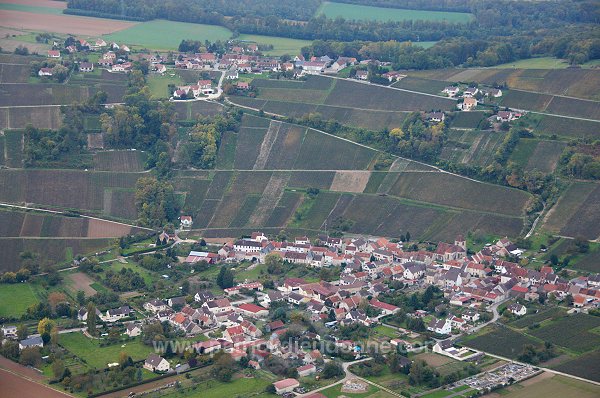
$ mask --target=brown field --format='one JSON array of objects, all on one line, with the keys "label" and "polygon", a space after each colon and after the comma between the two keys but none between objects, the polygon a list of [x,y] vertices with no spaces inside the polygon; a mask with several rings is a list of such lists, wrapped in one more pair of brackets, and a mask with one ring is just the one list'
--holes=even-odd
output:
[{"label": "brown field", "polygon": [[110,238],[119,237],[131,233],[132,228],[127,225],[114,222],[96,219],[89,219],[87,238]]},{"label": "brown field", "polygon": [[137,23],[105,19],[65,15],[44,14],[42,18],[39,14],[27,12],[8,10],[3,10],[2,15],[2,23],[5,27],[29,30],[51,32],[67,34],[96,36],[108,34],[128,28],[135,25]]},{"label": "brown field", "polygon": [[62,124],[62,116],[60,112],[60,107],[43,107],[30,107],[22,108],[14,107],[0,108],[0,128],[13,129],[23,129],[29,124],[36,128],[49,129],[58,129]]},{"label": "brown field", "polygon": [[85,295],[89,297],[94,295],[98,292],[90,286],[95,281],[84,273],[80,272],[71,274],[67,277],[72,281],[72,285],[70,286],[75,293],[80,290],[84,291]]},{"label": "brown field", "polygon": [[453,361],[453,360],[447,357],[440,355],[432,353],[424,353],[416,356],[415,358],[425,361],[427,364],[433,367],[439,367],[449,363]]},{"label": "brown field", "polygon": [[334,191],[362,193],[364,190],[369,180],[371,174],[370,172],[356,171],[336,171],[330,190]]},{"label": "brown field", "polygon": [[72,397],[71,395],[55,390],[40,383],[28,380],[4,370],[0,370],[0,396],[7,397],[34,398],[44,397],[45,398],[59,398]]}]

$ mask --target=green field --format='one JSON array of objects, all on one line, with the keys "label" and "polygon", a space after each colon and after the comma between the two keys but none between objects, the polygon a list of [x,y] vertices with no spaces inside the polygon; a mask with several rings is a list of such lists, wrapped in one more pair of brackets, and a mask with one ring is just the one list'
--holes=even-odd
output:
[{"label": "green field", "polygon": [[81,333],[75,332],[76,333],[61,334],[59,340],[59,344],[69,351],[83,360],[91,367],[98,369],[102,369],[106,368],[108,363],[118,362],[120,353],[125,351],[135,361],[145,359],[154,349],[150,346],[146,346],[138,339],[133,340],[123,343],[111,345],[100,348],[100,344],[99,340],[89,339]]},{"label": "green field", "polygon": [[30,283],[20,283],[18,284],[0,284],[0,317],[20,318],[20,316],[24,314],[29,306],[38,302],[34,291]]},{"label": "green field", "polygon": [[141,23],[127,29],[110,34],[103,37],[106,41],[113,41],[133,46],[142,47],[159,50],[177,50],[181,41],[185,39],[197,40],[203,43],[206,40],[213,42],[219,40],[226,40],[230,38],[232,34],[228,29],[220,26],[178,22],[162,20],[155,20]]},{"label": "green field", "polygon": [[35,6],[22,4],[6,3],[0,3],[0,10],[4,10],[24,12],[28,12],[38,14],[49,14],[62,15],[62,9],[58,8],[47,7],[39,6]]},{"label": "green field", "polygon": [[465,23],[469,22],[473,19],[473,15],[468,13],[452,12],[426,11],[404,9],[386,8],[347,4],[331,2],[324,2],[317,11],[316,15],[323,15],[333,19],[340,17],[350,20],[394,21],[416,20],[431,21],[445,21],[453,23]]},{"label": "green field", "polygon": [[533,58],[520,60],[504,64],[494,66],[494,68],[498,68],[503,69],[507,68],[534,69],[563,69],[568,67],[569,63],[563,59],[559,59],[552,57],[541,57],[537,58]]},{"label": "green field", "polygon": [[152,99],[164,99],[169,98],[172,94],[167,87],[171,84],[176,86],[185,84],[184,83],[180,76],[176,72],[174,76],[169,76],[168,73],[162,76],[155,74],[149,76],[147,80],[151,95]]},{"label": "green field", "polygon": [[274,397],[274,394],[265,393],[265,388],[271,383],[264,378],[260,377],[254,377],[252,378],[239,378],[227,383],[223,383],[213,379],[208,381],[199,383],[196,387],[201,387],[190,390],[179,392],[168,393],[165,395],[161,393],[161,397],[170,398],[180,397],[191,398],[212,398],[235,397],[250,397],[259,398]]},{"label": "green field", "polygon": [[237,39],[242,41],[253,42],[259,44],[274,46],[272,50],[263,51],[264,54],[274,56],[280,56],[286,54],[293,56],[300,54],[300,50],[302,47],[309,46],[312,42],[308,40],[300,40],[281,37],[245,34],[241,34]]}]

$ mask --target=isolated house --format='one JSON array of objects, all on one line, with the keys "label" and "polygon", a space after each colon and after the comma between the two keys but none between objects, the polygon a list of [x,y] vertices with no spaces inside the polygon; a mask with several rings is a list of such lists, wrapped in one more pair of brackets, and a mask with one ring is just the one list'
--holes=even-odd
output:
[{"label": "isolated house", "polygon": [[47,76],[51,76],[53,75],[52,68],[42,68],[38,71],[38,75],[41,77]]},{"label": "isolated house", "polygon": [[56,50],[48,50],[47,55],[50,58],[61,58],[60,51]]},{"label": "isolated house", "polygon": [[151,353],[146,360],[143,366],[146,369],[152,372],[167,372],[170,370],[170,366],[169,362],[165,359],[156,354]]}]

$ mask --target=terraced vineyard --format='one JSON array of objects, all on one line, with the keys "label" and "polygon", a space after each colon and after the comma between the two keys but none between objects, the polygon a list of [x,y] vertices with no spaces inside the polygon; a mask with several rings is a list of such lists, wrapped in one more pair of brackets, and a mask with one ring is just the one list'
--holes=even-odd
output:
[{"label": "terraced vineyard", "polygon": [[569,236],[581,236],[591,239],[597,239],[600,235],[600,228],[597,217],[600,210],[600,184],[579,182],[573,182],[555,205],[545,216],[543,225],[549,231]]},{"label": "terraced vineyard", "polygon": [[570,96],[585,99],[600,100],[597,88],[600,83],[600,71],[593,69],[528,69],[510,68],[504,69],[496,68],[473,69],[449,69],[426,71],[410,72],[409,77],[413,76],[433,80],[443,80],[451,82],[476,82],[486,84],[500,84],[505,83],[511,88],[550,94]]},{"label": "terraced vineyard", "polygon": [[307,80],[302,82],[259,79],[253,80],[252,84],[258,87],[259,93],[258,98],[230,97],[231,102],[280,115],[299,117],[309,113],[320,113],[324,119],[333,119],[345,124],[378,130],[400,126],[407,112],[421,110],[443,109],[448,110],[454,107],[454,101],[439,97],[417,94],[373,85],[369,85],[347,80],[334,79],[318,76],[309,76]]}]

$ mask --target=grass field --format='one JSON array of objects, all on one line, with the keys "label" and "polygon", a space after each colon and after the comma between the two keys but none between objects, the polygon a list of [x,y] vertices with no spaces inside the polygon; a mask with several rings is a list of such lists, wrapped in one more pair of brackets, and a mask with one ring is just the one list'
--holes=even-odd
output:
[{"label": "grass field", "polygon": [[568,67],[569,63],[565,60],[552,57],[540,57],[538,58],[533,58],[521,60],[516,61],[504,64],[494,66],[494,68],[504,69],[505,68],[535,69],[563,69]]},{"label": "grass field", "polygon": [[162,99],[169,98],[172,94],[168,88],[169,85],[174,85],[176,86],[185,84],[179,75],[175,73],[175,76],[153,74],[149,76],[147,80],[151,95],[152,99]]},{"label": "grass field", "polygon": [[26,312],[26,310],[29,306],[38,302],[38,300],[30,283],[20,283],[18,284],[0,284],[0,317],[18,318]]},{"label": "grass field", "polygon": [[62,15],[62,9],[60,8],[30,5],[26,4],[6,3],[2,3],[0,6],[0,10],[8,10],[15,11],[28,12],[38,14],[47,14]]},{"label": "grass field", "polygon": [[324,14],[326,16],[333,19],[340,17],[350,20],[396,21],[414,20],[433,21],[446,21],[454,23],[465,23],[470,22],[473,18],[472,14],[466,13],[452,12],[425,11],[402,9],[374,7],[330,2],[324,2],[317,11],[316,15]]},{"label": "grass field", "polygon": [[120,344],[111,345],[100,348],[100,344],[98,340],[90,339],[86,337],[81,333],[76,332],[60,335],[59,344],[69,351],[83,360],[91,367],[99,369],[105,369],[108,363],[118,362],[120,353],[125,351],[134,361],[145,359],[153,350],[151,346],[146,346],[138,339],[132,340],[124,344],[125,348]]},{"label": "grass field", "polygon": [[280,56],[286,54],[293,56],[299,54],[302,47],[309,46],[312,42],[308,40],[302,40],[271,36],[245,34],[241,34],[237,39],[239,40],[256,43],[260,45],[272,45],[274,49],[263,51],[264,54],[274,56]]},{"label": "grass field", "polygon": [[227,383],[223,383],[213,379],[197,384],[198,389],[184,391],[185,393],[174,392],[170,394],[161,394],[161,397],[170,398],[180,397],[191,398],[213,398],[234,397],[251,396],[255,398],[262,398],[273,397],[274,395],[265,392],[265,388],[269,385],[271,381],[261,377],[256,377],[252,378],[239,378]]},{"label": "grass field", "polygon": [[179,45],[182,40],[187,39],[197,40],[203,43],[206,40],[213,42],[219,40],[223,41],[229,39],[233,33],[227,29],[220,26],[167,21],[165,20],[154,20],[147,22],[143,22],[124,30],[104,36],[105,41],[113,41],[131,46],[147,48],[159,50],[177,50]]}]

